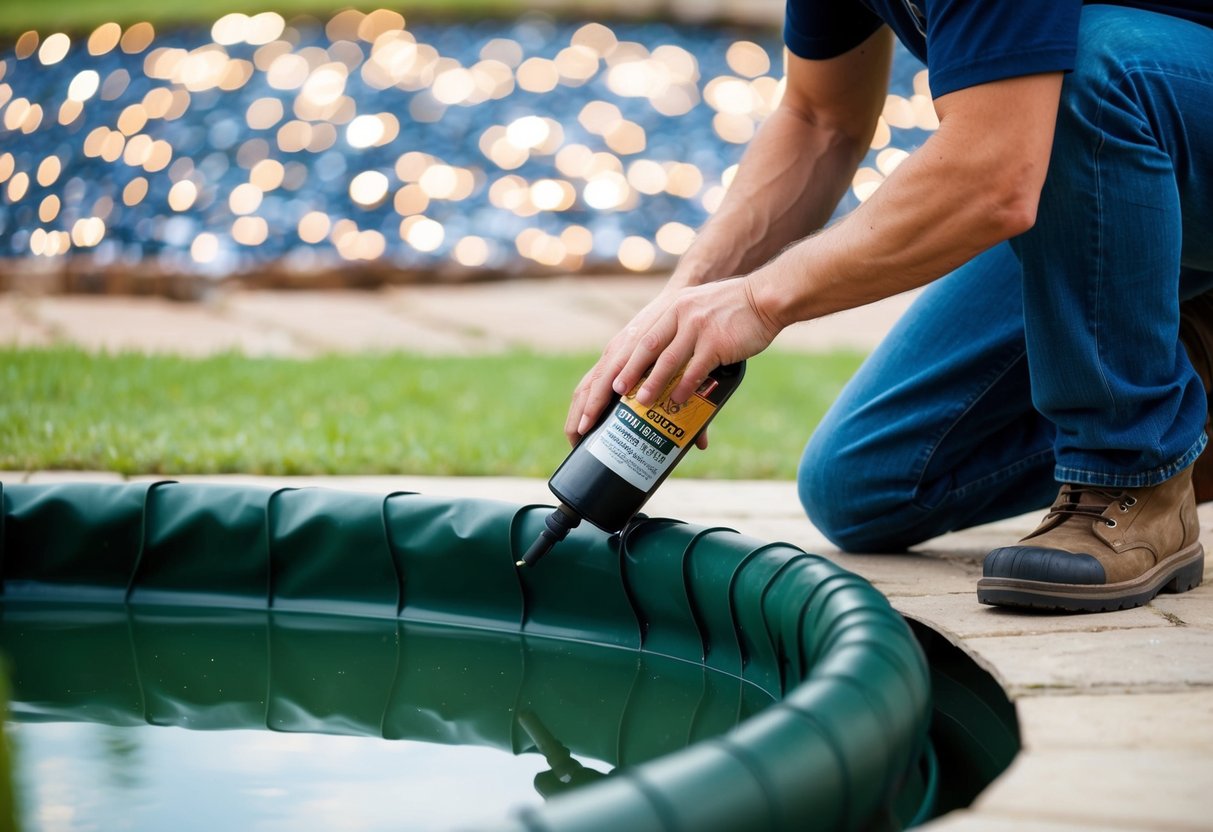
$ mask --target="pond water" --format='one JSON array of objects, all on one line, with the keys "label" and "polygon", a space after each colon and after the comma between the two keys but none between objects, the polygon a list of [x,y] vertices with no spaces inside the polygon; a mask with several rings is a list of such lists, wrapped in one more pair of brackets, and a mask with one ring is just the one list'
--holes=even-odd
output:
[{"label": "pond water", "polygon": [[[127,726],[55,722],[15,725],[9,734],[19,759],[19,804],[26,829],[67,830],[214,830],[387,829],[446,830],[461,822],[491,821],[518,807],[543,801],[532,782],[548,768],[542,756],[469,746],[448,747],[413,741],[387,742],[372,738],[241,730],[210,732],[171,727]],[[587,761],[592,770],[610,770],[601,762]]]},{"label": "pond water", "polygon": [[18,815],[25,829],[65,830],[318,829],[443,829],[501,818],[520,808],[728,730],[773,700],[753,685],[707,668],[648,654],[544,638],[378,619],[236,610],[8,603],[0,608],[0,649],[10,666],[11,699],[6,731],[12,751]]}]

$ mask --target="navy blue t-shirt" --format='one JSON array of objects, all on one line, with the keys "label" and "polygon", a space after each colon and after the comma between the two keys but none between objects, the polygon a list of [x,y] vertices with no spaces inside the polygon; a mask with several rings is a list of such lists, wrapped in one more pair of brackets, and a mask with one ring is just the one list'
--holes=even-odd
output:
[{"label": "navy blue t-shirt", "polygon": [[[784,30],[785,42],[792,53],[807,60],[836,57],[858,45],[886,22],[907,48],[928,66],[932,94],[937,97],[960,89],[1005,78],[1054,71],[1068,71],[1073,69],[1081,0],[828,0],[788,0]],[[1118,3],[1182,17],[1213,26],[1213,3],[1208,0],[1143,1]]]}]

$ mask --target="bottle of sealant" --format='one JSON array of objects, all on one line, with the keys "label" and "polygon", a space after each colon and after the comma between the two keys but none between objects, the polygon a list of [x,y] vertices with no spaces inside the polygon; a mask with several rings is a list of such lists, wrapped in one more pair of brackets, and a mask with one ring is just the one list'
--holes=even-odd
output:
[{"label": "bottle of sealant", "polygon": [[745,361],[716,368],[685,403],[675,404],[669,397],[681,376],[674,377],[651,407],[642,406],[634,397],[639,385],[626,395],[616,397],[605,409],[592,429],[583,436],[549,481],[549,487],[561,504],[547,519],[541,535],[516,564],[520,567],[534,564],[584,519],[608,533],[620,532],[647,501],[739,385],[745,370]]}]

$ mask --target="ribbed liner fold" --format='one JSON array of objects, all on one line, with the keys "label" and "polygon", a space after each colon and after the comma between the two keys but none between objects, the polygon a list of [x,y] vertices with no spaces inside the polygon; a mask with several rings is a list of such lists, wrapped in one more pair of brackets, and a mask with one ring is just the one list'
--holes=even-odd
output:
[{"label": "ribbed liner fold", "polygon": [[776,702],[720,737],[710,738],[551,800],[541,808],[503,821],[498,830],[705,832],[864,828],[911,775],[923,752],[931,709],[928,666],[908,626],[872,585],[827,560],[789,545],[754,540],[727,529],[701,527],[665,519],[644,520],[614,538],[583,525],[535,569],[517,570],[513,562],[538,534],[550,507],[405,494],[377,495],[318,489],[163,483],[0,486],[0,578],[5,602],[101,602],[141,609],[159,605],[336,614],[564,639],[666,656],[726,673],[768,692]]}]

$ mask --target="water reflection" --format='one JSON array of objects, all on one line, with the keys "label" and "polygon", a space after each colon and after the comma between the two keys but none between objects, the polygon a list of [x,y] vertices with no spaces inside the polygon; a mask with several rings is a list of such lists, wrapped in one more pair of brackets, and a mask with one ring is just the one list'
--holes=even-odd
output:
[{"label": "water reflection", "polygon": [[534,779],[534,788],[541,795],[546,798],[592,783],[604,777],[605,773],[589,767],[575,758],[568,748],[561,743],[558,738],[549,731],[537,714],[525,709],[517,714],[518,723],[524,729],[536,748],[543,756],[549,769],[536,775]]},{"label": "water reflection", "polygon": [[171,815],[173,828],[321,828],[347,808],[373,828],[408,815],[407,828],[440,828],[506,813],[725,731],[771,701],[768,695],[735,678],[694,665],[635,652],[525,636],[386,620],[232,610],[190,610],[8,603],[0,611],[0,645],[12,665],[12,715],[24,816],[30,828],[85,828],[74,822],[58,825],[46,820],[88,817],[91,828],[160,829]]},{"label": "water reflection", "polygon": [[[276,733],[260,730],[192,731],[177,727],[122,726],[56,722],[16,725],[22,765],[18,772],[25,830],[61,830],[209,832],[216,830],[413,830],[428,832],[491,823],[512,809],[539,805],[542,798],[532,790],[532,781],[546,766],[541,757],[476,746],[441,746],[406,740],[391,742],[365,737]],[[104,742],[118,734],[137,744],[142,764],[131,784],[119,790],[109,782],[114,761],[105,756]]]}]

